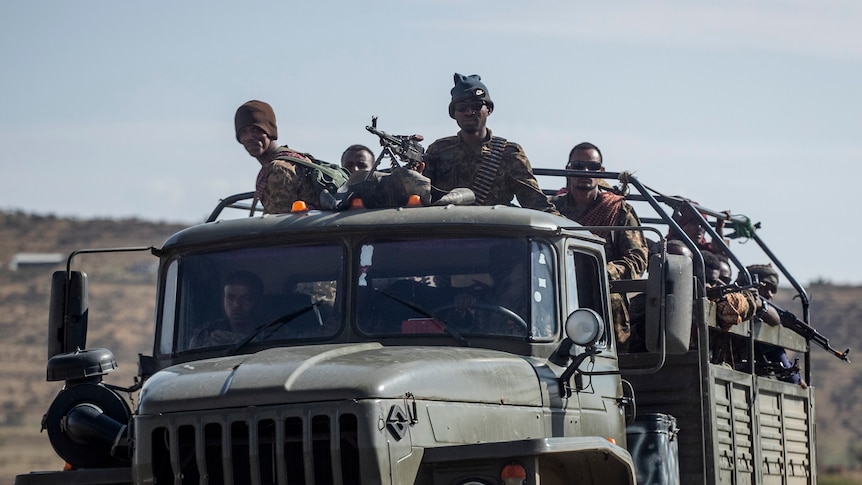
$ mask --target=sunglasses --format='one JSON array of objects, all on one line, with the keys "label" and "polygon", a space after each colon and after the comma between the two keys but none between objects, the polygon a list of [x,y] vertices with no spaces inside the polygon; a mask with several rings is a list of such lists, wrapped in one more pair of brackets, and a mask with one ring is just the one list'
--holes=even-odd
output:
[{"label": "sunglasses", "polygon": [[485,104],[484,101],[475,101],[471,102],[459,102],[454,105],[454,110],[458,112],[476,111],[476,112],[480,111]]},{"label": "sunglasses", "polygon": [[602,167],[602,163],[593,161],[572,161],[567,164],[567,169],[574,170],[599,171]]}]

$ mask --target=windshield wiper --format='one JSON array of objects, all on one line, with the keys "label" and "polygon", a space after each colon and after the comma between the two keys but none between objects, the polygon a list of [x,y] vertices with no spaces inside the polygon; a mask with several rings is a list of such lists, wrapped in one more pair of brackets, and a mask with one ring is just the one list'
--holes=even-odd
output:
[{"label": "windshield wiper", "polygon": [[470,346],[469,342],[456,330],[454,328],[432,312],[414,303],[389,293],[381,289],[374,288],[374,290],[395,301],[421,314],[426,317],[431,318],[438,322],[444,331],[454,338],[463,346]]},{"label": "windshield wiper", "polygon": [[320,319],[318,308],[320,301],[316,301],[298,310],[280,317],[259,327],[248,336],[241,340],[232,347],[226,355],[234,355],[266,330],[271,329],[270,335],[278,330],[284,325],[312,310],[316,311],[319,321]]}]

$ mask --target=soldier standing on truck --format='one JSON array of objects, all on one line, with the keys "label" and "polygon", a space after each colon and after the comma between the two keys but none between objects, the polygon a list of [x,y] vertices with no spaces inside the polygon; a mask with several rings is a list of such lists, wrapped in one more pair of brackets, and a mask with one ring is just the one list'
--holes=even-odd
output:
[{"label": "soldier standing on truck", "polygon": [[430,145],[424,156],[425,167],[422,174],[431,179],[433,199],[455,188],[466,187],[472,189],[476,196],[476,205],[509,205],[515,196],[521,206],[557,214],[557,210],[540,189],[528,159],[520,145],[496,136],[486,126],[487,117],[494,111],[494,105],[479,75],[466,76],[455,73],[448,114],[457,122],[460,129],[457,135],[439,139]]},{"label": "soldier standing on truck", "polygon": [[[553,203],[563,215],[585,226],[623,226],[640,227],[640,222],[633,208],[626,202],[624,197],[599,184],[602,179],[582,177],[567,177],[567,193],[556,195],[551,199]],[[605,249],[608,261],[606,267],[610,280],[640,278],[647,267],[648,249],[641,231],[596,231],[595,234],[605,239]],[[599,172],[605,171],[601,153],[598,147],[587,141],[575,146],[570,152],[566,169]],[[628,309],[628,303],[622,294],[613,293],[611,300],[617,341],[624,345],[632,334]]]},{"label": "soldier standing on truck", "polygon": [[303,200],[309,208],[319,208],[319,195],[309,178],[304,175],[295,162],[283,158],[293,158],[311,161],[305,155],[289,148],[285,145],[280,147],[276,142],[278,137],[276,119],[273,109],[268,103],[252,99],[240,106],[235,115],[235,126],[236,138],[251,156],[257,159],[261,167],[256,179],[255,196],[262,203],[265,213],[290,213],[294,201]]}]

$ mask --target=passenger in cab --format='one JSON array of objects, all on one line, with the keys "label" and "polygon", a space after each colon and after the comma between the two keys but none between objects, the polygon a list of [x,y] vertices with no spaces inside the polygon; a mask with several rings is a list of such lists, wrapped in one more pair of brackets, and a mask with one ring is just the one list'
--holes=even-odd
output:
[{"label": "passenger in cab", "polygon": [[209,323],[195,332],[190,341],[190,348],[197,348],[211,346],[232,344],[237,342],[254,331],[264,323],[263,301],[264,287],[260,278],[252,272],[246,271],[237,271],[227,276],[223,284],[222,305],[224,317]]},{"label": "passenger in cab", "polygon": [[269,104],[255,99],[245,103],[238,108],[235,115],[235,125],[236,139],[261,166],[255,183],[255,196],[261,203],[265,213],[286,213],[291,211],[293,203],[298,200],[304,201],[309,209],[319,209],[319,195],[311,181],[305,174],[301,163],[291,160],[309,160],[307,156],[290,148],[286,145],[280,146],[275,142],[278,138],[276,119],[273,109]]},{"label": "passenger in cab", "polygon": [[470,188],[476,194],[476,205],[509,205],[515,196],[521,206],[557,214],[557,211],[540,189],[528,159],[520,145],[492,135],[486,124],[495,107],[479,75],[467,76],[455,73],[448,114],[457,122],[460,130],[456,135],[437,140],[428,147],[424,157],[425,166],[422,174],[430,179],[433,187],[432,196],[434,200],[456,188]]},{"label": "passenger in cab", "polygon": [[[640,222],[633,208],[626,202],[624,197],[599,183],[604,179],[581,177],[568,177],[567,182],[567,190],[551,199],[562,215],[585,226],[621,226],[640,227]],[[592,231],[597,235],[605,239],[605,249],[608,261],[606,269],[610,280],[627,279],[636,279],[642,276],[647,267],[648,249],[642,231]],[[576,145],[570,152],[566,169],[596,172],[605,172],[601,153],[598,147],[587,141]],[[611,301],[617,341],[624,350],[631,333],[631,320],[628,309],[628,302],[623,294],[613,293]]]}]

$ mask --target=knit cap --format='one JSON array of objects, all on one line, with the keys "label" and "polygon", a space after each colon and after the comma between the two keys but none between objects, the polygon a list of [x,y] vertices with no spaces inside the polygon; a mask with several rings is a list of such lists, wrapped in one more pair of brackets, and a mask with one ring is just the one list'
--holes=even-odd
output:
[{"label": "knit cap", "polygon": [[494,104],[490,98],[486,87],[481,81],[481,77],[477,74],[466,76],[455,72],[454,77],[454,87],[450,90],[451,97],[451,101],[449,105],[449,111],[450,117],[454,117],[454,104],[460,101],[471,100],[477,100],[484,101],[490,110],[493,110]]},{"label": "knit cap", "polygon": [[240,133],[243,128],[253,125],[264,131],[272,140],[276,140],[278,136],[277,131],[276,118],[273,110],[271,106],[264,102],[256,100],[252,100],[245,103],[238,108],[235,117],[235,129],[237,141],[240,141]]}]

